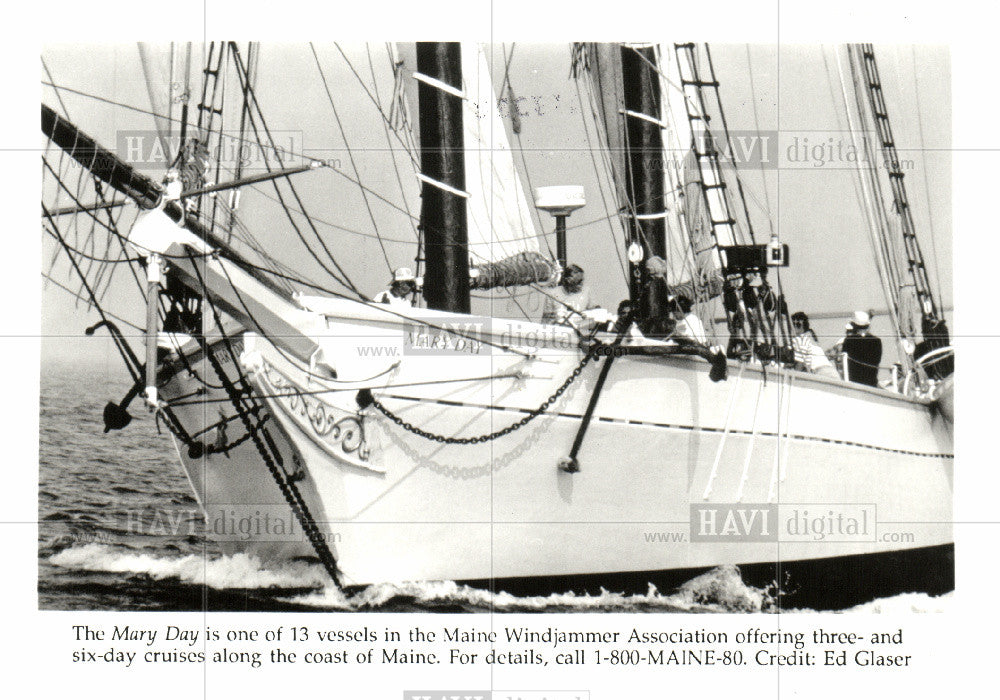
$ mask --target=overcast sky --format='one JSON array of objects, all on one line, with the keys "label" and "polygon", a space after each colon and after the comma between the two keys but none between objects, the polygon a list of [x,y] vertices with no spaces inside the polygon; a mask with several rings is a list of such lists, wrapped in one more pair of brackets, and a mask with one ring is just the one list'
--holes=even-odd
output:
[{"label": "overcast sky", "polygon": [[[884,308],[855,186],[856,174],[849,164],[819,162],[803,140],[835,146],[847,141],[835,46],[712,45],[729,127],[735,131],[782,131],[782,168],[743,172],[758,240],[770,234],[769,219],[792,250],[792,266],[781,276],[793,310],[822,313]],[[319,64],[333,95],[333,108],[308,45],[263,45],[259,97],[272,129],[287,133],[291,143],[314,157],[337,158],[339,171],[353,179],[355,166],[363,182],[395,205],[370,198],[367,203],[347,177],[325,170],[295,176],[313,216],[344,228],[319,227],[326,242],[363,292],[373,295],[385,286],[389,267],[412,264],[415,249],[412,221],[394,208],[402,205],[417,213],[416,183],[404,168],[402,185],[384,150],[385,138],[381,123],[353,70],[362,72],[367,89],[391,90],[388,77],[367,73],[369,51],[358,45],[317,44]],[[509,77],[521,108],[522,175],[534,185],[583,184],[588,204],[570,218],[569,257],[586,269],[596,299],[612,309],[627,292],[587,144],[576,84],[570,77],[569,45],[514,45]],[[945,307],[951,305],[951,82],[949,52],[945,47],[879,46],[876,51],[898,149],[906,167],[906,186],[935,291],[941,290]],[[151,106],[135,43],[112,46],[46,46],[42,55],[55,83],[146,109]],[[46,358],[105,358],[107,343],[80,344],[78,335],[93,320],[62,291],[51,286],[43,293],[43,335],[69,337],[42,345]],[[151,117],[62,92],[67,111],[82,129],[113,148],[122,132],[153,129]],[[264,205],[243,211],[244,222],[284,260],[318,281],[324,274],[303,252],[287,222]],[[116,284],[107,296],[109,305],[130,319],[141,320],[144,310]],[[504,56],[512,46],[492,46],[497,84]],[[840,334],[842,320],[816,324],[821,334]],[[377,43],[370,51],[376,65],[384,65],[385,46]],[[56,107],[56,93],[45,87],[42,99]],[[373,218],[383,236],[382,246],[372,237]],[[553,229],[551,217],[540,217],[546,231]],[[888,327],[879,321],[875,329],[887,335]],[[793,152],[784,147],[792,142],[803,147]],[[52,249],[45,245],[45,268]],[[337,116],[347,135],[342,139]]]}]

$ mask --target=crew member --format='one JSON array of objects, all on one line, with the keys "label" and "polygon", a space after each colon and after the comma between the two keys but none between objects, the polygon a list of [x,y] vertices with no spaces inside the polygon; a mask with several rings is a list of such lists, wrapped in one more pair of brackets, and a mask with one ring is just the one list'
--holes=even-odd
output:
[{"label": "crew member", "polygon": [[589,289],[584,283],[584,270],[576,264],[570,264],[564,269],[559,286],[547,294],[542,319],[542,323],[568,325],[577,327],[588,322],[584,312],[595,307],[592,302]]},{"label": "crew member", "polygon": [[395,269],[389,289],[383,291],[374,298],[374,302],[408,308],[414,305],[413,295],[417,288],[415,275],[408,267]]},{"label": "crew member", "polygon": [[819,343],[814,331],[811,329],[808,317],[804,312],[799,311],[790,316],[796,334],[792,341],[796,369],[834,378],[840,377],[833,367]]},{"label": "crew member", "polygon": [[[914,347],[913,355],[916,360],[920,360],[932,352],[950,345],[948,328],[944,320],[936,320],[925,316],[922,320],[922,330],[923,340]],[[940,380],[952,374],[954,370],[954,357],[950,354],[941,354],[937,360],[933,359],[923,365],[928,377],[934,380]]]},{"label": "crew member", "polygon": [[870,315],[863,311],[856,311],[853,315],[849,324],[851,329],[845,337],[843,342],[842,349],[847,358],[847,380],[873,387],[878,386],[878,372],[882,354],[882,341],[870,332]]},{"label": "crew member", "polygon": [[691,339],[699,343],[707,345],[708,343],[707,336],[704,325],[700,318],[693,311],[693,304],[690,298],[681,294],[675,300],[675,304],[677,323],[675,330],[677,334]]}]

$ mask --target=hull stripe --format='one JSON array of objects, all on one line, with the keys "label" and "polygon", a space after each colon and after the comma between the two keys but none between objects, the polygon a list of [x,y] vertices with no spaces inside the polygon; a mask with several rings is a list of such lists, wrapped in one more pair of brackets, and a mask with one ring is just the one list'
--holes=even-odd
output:
[{"label": "hull stripe", "polygon": [[[832,438],[786,433],[780,437],[784,440],[796,440],[844,445],[883,452],[921,457],[953,459],[954,454],[944,453],[922,452],[888,447]],[[528,414],[531,410],[515,407],[493,406],[441,399],[417,398],[386,393],[385,398],[418,403],[431,403],[454,407],[461,407],[521,414]],[[717,433],[728,432],[721,428],[680,424],[672,424],[630,419],[622,419],[607,417],[597,417],[598,422],[643,426],[659,428]],[[582,419],[582,414],[552,411],[548,415],[571,419]],[[729,427],[728,434],[752,435],[753,431]],[[778,438],[778,434],[774,432],[757,430],[757,435]]]}]

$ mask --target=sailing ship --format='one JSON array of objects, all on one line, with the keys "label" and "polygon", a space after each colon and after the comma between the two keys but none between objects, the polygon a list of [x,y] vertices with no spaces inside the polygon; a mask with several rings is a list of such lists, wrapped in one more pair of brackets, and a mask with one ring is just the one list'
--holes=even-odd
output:
[{"label": "sailing ship", "polygon": [[[423,305],[380,305],[356,288],[317,232],[295,185],[327,165],[313,157],[294,165],[274,144],[257,91],[259,47],[222,43],[205,47],[201,99],[189,115],[190,86],[171,77],[168,99],[149,99],[170,168],[162,183],[96,141],[62,109],[43,104],[43,226],[121,350],[135,387],[104,411],[108,430],[126,426],[129,403],[140,395],[172,433],[182,465],[206,517],[221,511],[291,523],[297,538],[266,531],[222,543],[268,560],[315,557],[341,586],[412,580],[457,580],[517,590],[660,584],[718,565],[735,564],[775,579],[808,566],[894,573],[894,587],[951,590],[953,450],[947,372],[928,370],[951,352],[939,332],[944,316],[925,272],[871,45],[845,49],[861,149],[886,167],[859,169],[888,306],[900,340],[916,340],[913,314],[922,319],[929,359],[902,352],[902,372],[887,389],[794,370],[787,302],[773,280],[790,251],[776,238],[757,244],[736,163],[718,148],[729,136],[709,46],[693,44],[578,44],[571,51],[609,189],[609,220],[627,261],[628,315],[614,329],[586,310],[565,326],[471,312],[476,293],[555,302],[553,289],[567,263],[562,235],[555,256],[543,250],[505,120],[483,46],[428,42],[387,49],[383,76],[365,89],[388,141],[420,184],[415,246]],[[237,200],[262,185],[271,187],[298,239],[329,275],[325,283],[311,281],[258,243],[243,220],[252,209]],[[100,303],[111,263],[128,265],[146,302],[143,359]],[[723,382],[697,343],[656,332],[680,294],[690,297],[729,356]],[[264,155],[264,172],[251,175],[212,161],[224,118],[241,123],[237,143],[252,142]],[[579,190],[544,190],[565,234],[565,216],[581,205]],[[649,530],[679,523],[692,531],[683,546],[650,546]],[[878,524],[907,523],[906,543],[879,535]],[[169,69],[192,64],[190,48],[168,55]],[[228,79],[239,97],[236,113],[222,103]],[[361,183],[364,206],[389,200]],[[847,517],[855,529],[834,533],[822,524]],[[815,525],[807,537],[788,528],[801,518]],[[153,51],[139,50],[147,79],[153,71]],[[108,238],[102,250],[94,246],[98,227]],[[65,88],[47,78],[57,98]],[[900,567],[904,554],[919,564]]]}]

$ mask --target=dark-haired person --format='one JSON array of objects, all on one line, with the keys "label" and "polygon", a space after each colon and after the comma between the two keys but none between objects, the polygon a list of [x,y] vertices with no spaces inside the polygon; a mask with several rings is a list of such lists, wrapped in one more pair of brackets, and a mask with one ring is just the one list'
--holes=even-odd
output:
[{"label": "dark-haired person", "polygon": [[[935,320],[925,317],[922,321],[922,332],[923,340],[915,346],[913,356],[917,361],[927,357],[931,352],[950,346],[949,332],[945,320]],[[929,361],[922,365],[927,374],[928,378],[939,381],[952,374],[954,370],[954,355],[942,353]]]},{"label": "dark-haired person", "polygon": [[542,319],[543,323],[559,325],[569,325],[577,327],[588,322],[583,312],[596,307],[592,302],[589,290],[584,283],[585,278],[583,269],[575,264],[569,264],[563,272],[559,286],[547,294]]},{"label": "dark-haired person", "polygon": [[690,298],[681,294],[675,300],[676,316],[677,322],[675,331],[678,335],[689,338],[704,345],[708,344],[707,334],[703,323],[699,317],[693,312],[693,304]]},{"label": "dark-haired person", "polygon": [[820,345],[814,331],[811,329],[808,316],[802,311],[792,314],[791,319],[795,335],[792,341],[796,369],[833,378],[840,378],[838,374]]}]

